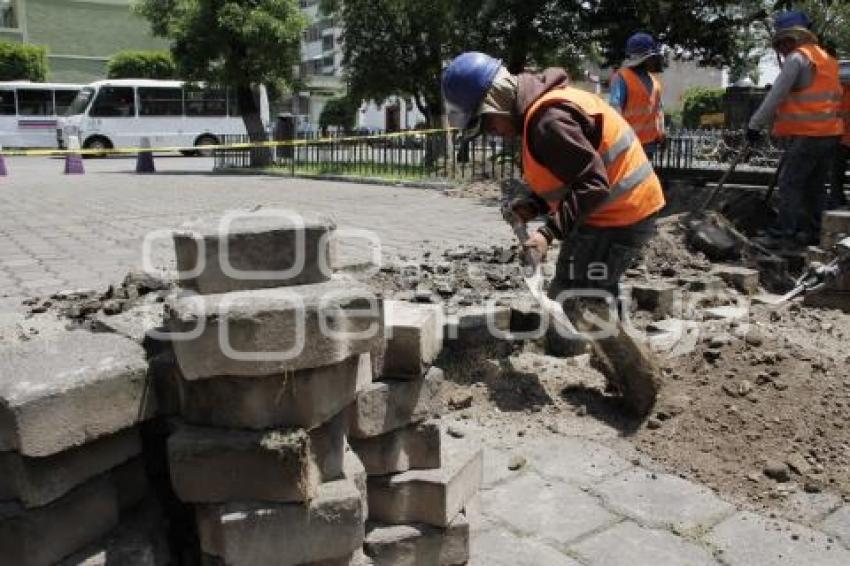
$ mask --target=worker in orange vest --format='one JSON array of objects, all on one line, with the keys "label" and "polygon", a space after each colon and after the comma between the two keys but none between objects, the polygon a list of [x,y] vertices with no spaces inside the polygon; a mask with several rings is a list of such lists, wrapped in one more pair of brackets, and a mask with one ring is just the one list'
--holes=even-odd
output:
[{"label": "worker in orange vest", "polygon": [[450,123],[464,130],[468,138],[482,130],[495,135],[521,138],[523,174],[533,194],[514,203],[515,214],[527,222],[539,216],[546,217],[546,223],[525,244],[527,251],[542,258],[555,238],[563,240],[554,278],[549,290],[551,296],[563,303],[567,292],[589,289],[616,301],[619,296],[619,280],[655,231],[654,217],[665,203],[660,183],[649,162],[634,131],[617,111],[596,95],[569,86],[567,73],[558,67],[538,73],[511,74],[498,60],[483,53],[469,52],[457,56],[443,72],[442,86]]},{"label": "worker in orange vest", "polygon": [[832,167],[832,160],[844,128],[840,113],[842,95],[838,62],[819,45],[817,36],[810,30],[811,22],[804,12],[793,10],[775,16],[774,50],[784,59],[780,73],[762,104],[750,120],[747,138],[751,144],[757,143],[761,136],[761,130],[773,121],[773,136],[782,140],[786,148],[784,162],[778,181],[780,200],[778,221],[758,243],[774,249],[816,244],[819,239],[821,217],[825,206],[826,196],[825,184]]},{"label": "worker in orange vest", "polygon": [[626,47],[627,59],[612,78],[609,99],[610,105],[619,111],[636,132],[648,156],[652,157],[657,151],[665,136],[664,117],[662,105],[662,85],[657,75],[663,71],[663,59],[651,35],[644,33],[636,33],[628,39]]},{"label": "worker in orange vest", "polygon": [[847,200],[844,188],[847,167],[850,160],[850,62],[841,62],[841,80],[843,87],[843,96],[840,110],[844,125],[844,132],[834,158],[832,174],[830,181],[830,190],[828,204],[830,210],[847,206]]}]

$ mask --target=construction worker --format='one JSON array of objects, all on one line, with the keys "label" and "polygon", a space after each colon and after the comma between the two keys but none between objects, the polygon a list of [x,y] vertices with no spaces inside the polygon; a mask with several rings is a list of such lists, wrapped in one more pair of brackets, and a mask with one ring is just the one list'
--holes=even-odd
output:
[{"label": "construction worker", "polygon": [[783,61],[781,71],[762,104],[751,118],[746,136],[749,144],[756,144],[761,136],[761,131],[773,121],[772,135],[783,140],[785,147],[784,165],[779,173],[778,183],[780,199],[778,221],[759,242],[773,250],[817,243],[820,230],[820,222],[826,199],[825,182],[832,168],[832,160],[843,130],[843,124],[839,113],[842,94],[837,61],[818,45],[818,37],[810,30],[811,22],[805,12],[793,10],[777,15],[774,20],[775,30],[773,46]]},{"label": "construction worker", "polygon": [[844,125],[844,132],[834,156],[832,174],[830,180],[830,189],[828,201],[828,208],[833,209],[847,206],[847,200],[844,188],[847,167],[850,160],[850,61],[842,61],[840,68],[840,77],[843,89],[843,96],[840,110]]},{"label": "construction worker", "polygon": [[450,123],[465,130],[465,136],[474,136],[481,130],[506,137],[521,136],[523,174],[533,194],[515,204],[515,211],[525,222],[542,215],[548,220],[525,244],[527,250],[542,259],[554,238],[564,240],[550,292],[554,299],[562,298],[564,290],[591,289],[606,292],[611,300],[619,298],[619,280],[654,232],[654,216],[665,204],[660,184],[633,130],[615,110],[596,95],[568,86],[568,74],[562,69],[548,69],[539,74],[511,74],[495,59],[483,53],[470,52],[457,56],[443,72],[442,86]]},{"label": "construction worker", "polygon": [[664,138],[664,116],[662,106],[662,86],[656,74],[663,72],[663,59],[651,35],[644,33],[636,33],[629,38],[626,45],[627,58],[620,69],[612,77],[609,101],[610,105],[619,111],[636,132],[648,156],[652,157],[657,151]]}]

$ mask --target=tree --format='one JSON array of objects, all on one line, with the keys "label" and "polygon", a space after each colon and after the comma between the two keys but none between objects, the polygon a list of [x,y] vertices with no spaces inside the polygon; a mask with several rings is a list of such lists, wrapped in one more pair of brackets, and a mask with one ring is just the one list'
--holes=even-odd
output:
[{"label": "tree", "polygon": [[323,131],[332,126],[347,130],[351,129],[355,126],[357,112],[359,108],[358,102],[346,96],[328,100],[321,113],[319,119],[319,126]]},{"label": "tree", "polygon": [[[181,78],[218,85],[226,85],[235,90],[241,115],[251,142],[265,139],[264,126],[260,115],[259,86],[292,80],[293,68],[300,59],[300,37],[306,23],[296,0],[139,0],[135,9],[150,21],[154,35],[171,40],[171,52]],[[269,151],[252,151],[252,165],[266,165],[271,157]]]},{"label": "tree", "polygon": [[132,78],[158,79],[163,80],[176,78],[176,66],[172,57],[168,51],[143,51],[125,50],[117,53],[111,57],[107,64],[107,75],[109,79]]},{"label": "tree", "polygon": [[766,16],[763,2],[752,0],[741,2],[734,2],[727,0],[595,0],[588,3],[588,9],[584,17],[585,26],[592,31],[590,36],[601,45],[604,57],[608,63],[616,65],[625,58],[625,45],[629,36],[638,31],[650,32],[674,57],[696,61],[701,64],[716,66],[729,65],[738,54],[738,33]]},{"label": "tree", "polygon": [[842,57],[850,56],[850,3],[846,0],[805,0],[800,2],[794,2],[793,7],[806,11],[813,22],[813,30],[819,37],[823,45],[834,50]]},{"label": "tree", "polygon": [[6,81],[19,80],[27,80],[35,82],[46,82],[48,72],[47,57],[47,51],[45,47],[37,45],[29,45],[13,43],[0,42],[0,80]]}]

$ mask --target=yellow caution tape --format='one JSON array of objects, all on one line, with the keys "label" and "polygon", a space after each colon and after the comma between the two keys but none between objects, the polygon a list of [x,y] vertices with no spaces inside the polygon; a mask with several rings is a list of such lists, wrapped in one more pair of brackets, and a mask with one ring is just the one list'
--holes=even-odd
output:
[{"label": "yellow caution tape", "polygon": [[449,133],[457,130],[457,128],[447,128],[398,132],[394,133],[344,137],[278,141],[255,142],[192,146],[153,147],[149,148],[135,147],[100,149],[48,149],[12,150],[4,149],[0,150],[0,156],[29,156],[106,155],[133,154],[155,152],[206,151],[224,149],[250,149],[255,148],[290,147],[347,142],[389,139],[437,133]]}]

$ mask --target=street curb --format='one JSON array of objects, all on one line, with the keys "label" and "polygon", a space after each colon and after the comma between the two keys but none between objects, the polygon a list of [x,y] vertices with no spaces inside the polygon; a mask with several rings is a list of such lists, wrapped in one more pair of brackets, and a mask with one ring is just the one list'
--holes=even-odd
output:
[{"label": "street curb", "polygon": [[374,177],[335,175],[320,175],[300,174],[292,175],[286,172],[282,172],[236,168],[214,168],[212,174],[229,175],[265,176],[293,178],[313,180],[334,181],[362,184],[373,184],[409,188],[418,188],[442,191],[455,188],[455,184],[448,182],[437,182],[396,180]]}]

